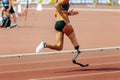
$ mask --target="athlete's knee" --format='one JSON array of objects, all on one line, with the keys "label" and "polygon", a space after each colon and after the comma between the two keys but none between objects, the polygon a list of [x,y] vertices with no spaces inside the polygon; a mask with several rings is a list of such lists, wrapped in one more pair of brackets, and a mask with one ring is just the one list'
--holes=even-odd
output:
[{"label": "athlete's knee", "polygon": [[62,48],[57,48],[58,51],[62,50]]},{"label": "athlete's knee", "polygon": [[63,47],[59,46],[57,48],[58,52],[59,51],[63,49]]},{"label": "athlete's knee", "polygon": [[63,49],[63,46],[61,45],[56,45],[56,50],[58,50],[59,51]]}]

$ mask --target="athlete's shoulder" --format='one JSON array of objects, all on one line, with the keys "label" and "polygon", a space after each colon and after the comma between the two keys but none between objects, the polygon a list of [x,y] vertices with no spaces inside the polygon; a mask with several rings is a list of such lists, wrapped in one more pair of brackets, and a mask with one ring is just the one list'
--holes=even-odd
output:
[{"label": "athlete's shoulder", "polygon": [[63,5],[69,3],[69,0],[57,0],[56,4],[59,5]]}]

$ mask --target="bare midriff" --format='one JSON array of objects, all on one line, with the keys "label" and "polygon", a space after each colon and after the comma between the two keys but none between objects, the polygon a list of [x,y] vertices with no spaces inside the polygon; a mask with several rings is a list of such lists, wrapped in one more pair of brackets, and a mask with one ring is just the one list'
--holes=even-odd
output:
[{"label": "bare midriff", "polygon": [[[56,21],[64,20],[62,16],[56,11],[55,13]],[[62,11],[64,16],[67,18],[68,18],[68,11],[67,10],[65,11],[66,10]]]}]

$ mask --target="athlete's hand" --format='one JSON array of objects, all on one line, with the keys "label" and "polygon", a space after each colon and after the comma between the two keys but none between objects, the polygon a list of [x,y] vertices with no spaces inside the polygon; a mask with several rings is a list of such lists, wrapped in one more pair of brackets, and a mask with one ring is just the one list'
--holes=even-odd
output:
[{"label": "athlete's hand", "polygon": [[72,11],[71,9],[68,13],[69,16],[71,16],[79,14],[79,12],[72,9]]}]

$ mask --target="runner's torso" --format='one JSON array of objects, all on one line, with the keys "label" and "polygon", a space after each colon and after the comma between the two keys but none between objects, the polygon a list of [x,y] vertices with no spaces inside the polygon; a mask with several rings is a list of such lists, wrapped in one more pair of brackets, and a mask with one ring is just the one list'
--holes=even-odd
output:
[{"label": "runner's torso", "polygon": [[[68,12],[70,6],[69,2],[61,6],[61,9],[63,13],[67,18],[68,14],[67,16]],[[57,11],[55,14],[57,21],[59,20],[63,20],[63,19],[59,13]],[[57,2],[59,0],[55,1]]]}]

